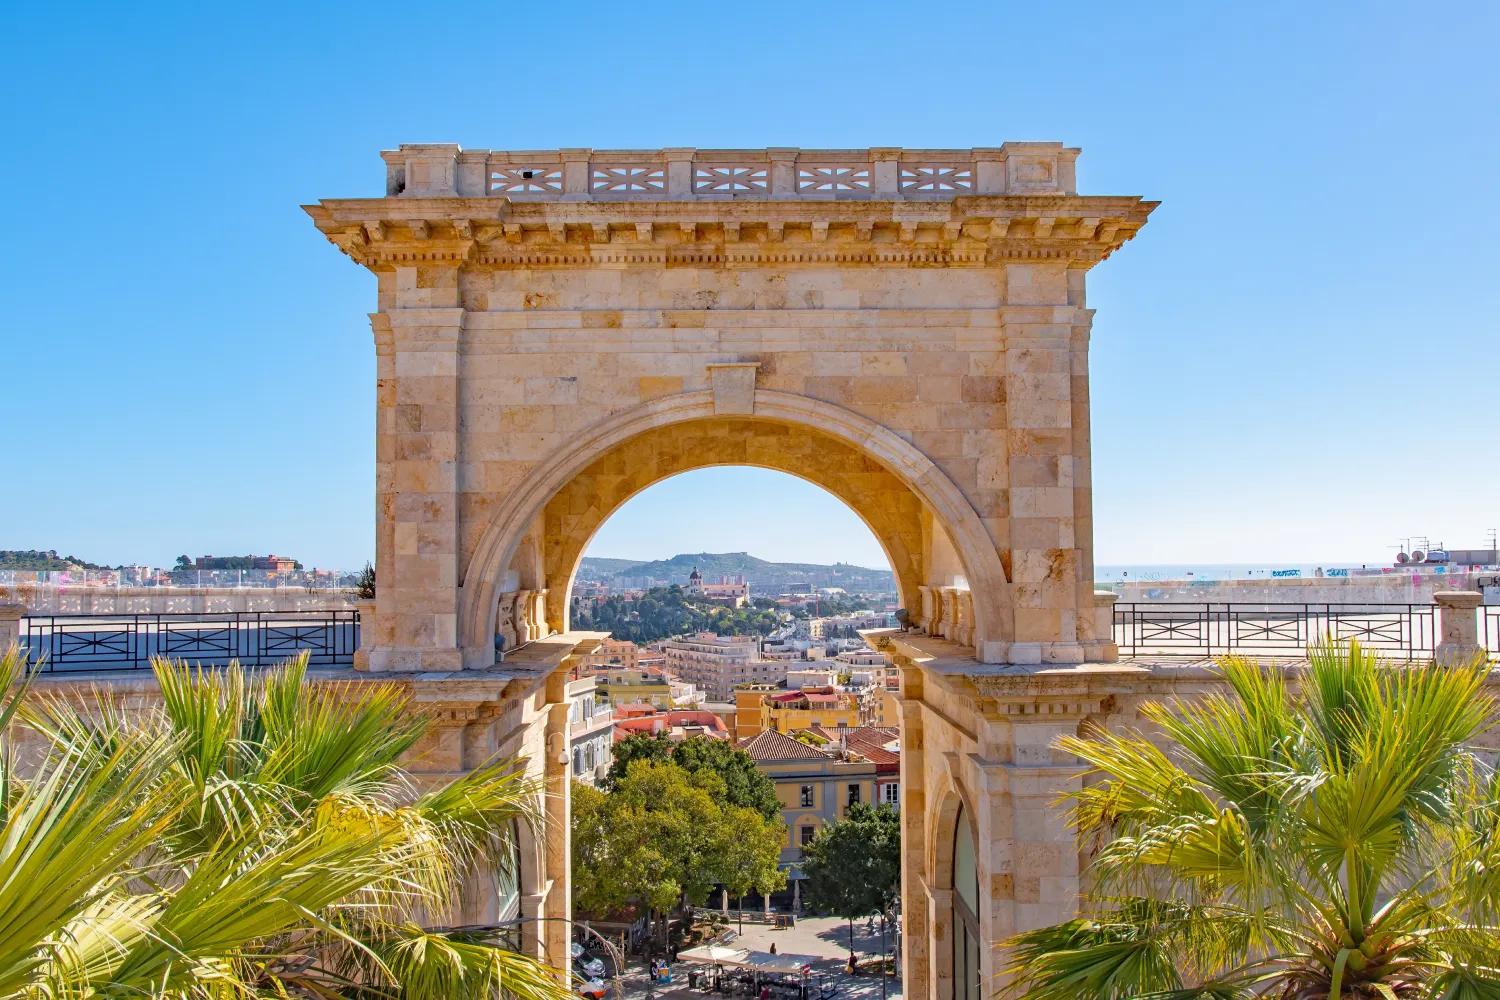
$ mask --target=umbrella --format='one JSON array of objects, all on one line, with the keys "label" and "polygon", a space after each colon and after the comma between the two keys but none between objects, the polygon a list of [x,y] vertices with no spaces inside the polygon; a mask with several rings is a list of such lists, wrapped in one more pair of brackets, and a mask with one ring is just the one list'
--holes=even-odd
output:
[{"label": "umbrella", "polygon": [[743,964],[745,957],[750,954],[746,949],[728,947],[721,945],[708,944],[679,952],[677,959],[681,960],[713,964],[736,965]]}]

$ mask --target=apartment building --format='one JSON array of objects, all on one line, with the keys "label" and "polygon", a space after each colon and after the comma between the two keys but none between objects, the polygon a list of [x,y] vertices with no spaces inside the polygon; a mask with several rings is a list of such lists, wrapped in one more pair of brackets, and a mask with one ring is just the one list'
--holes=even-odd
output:
[{"label": "apartment building", "polygon": [[774,782],[788,833],[781,852],[781,864],[792,869],[794,893],[799,874],[793,866],[802,858],[802,850],[826,824],[844,818],[851,804],[884,802],[899,807],[899,743],[896,731],[867,728],[842,730],[820,729],[804,731],[802,740],[768,729],[737,743]]},{"label": "apartment building", "polygon": [[786,676],[786,662],[763,659],[760,654],[760,639],[755,636],[719,636],[712,633],[699,633],[662,642],[661,646],[669,672],[694,685],[710,700],[725,701],[731,698],[736,687],[748,683],[778,683]]},{"label": "apartment building", "polygon": [[640,666],[639,659],[642,650],[634,643],[627,640],[605,638],[594,651],[576,655],[579,676],[587,676],[605,669],[618,667],[633,668]]},{"label": "apartment building", "polygon": [[679,690],[673,693],[673,685],[677,681],[665,671],[652,667],[604,667],[594,675],[598,680],[598,690],[602,691],[614,705],[637,703],[663,709],[670,708],[675,704],[675,694],[684,694],[683,689],[692,685],[676,684]]},{"label": "apartment building", "polygon": [[590,676],[567,682],[565,692],[569,707],[569,744],[573,779],[595,786],[606,772],[610,763],[614,732],[612,714],[607,701],[598,694],[595,677]]},{"label": "apartment building", "polygon": [[811,728],[858,727],[867,715],[860,694],[831,686],[788,690],[760,687],[736,690],[736,735],[743,738],[768,730],[785,733]]}]

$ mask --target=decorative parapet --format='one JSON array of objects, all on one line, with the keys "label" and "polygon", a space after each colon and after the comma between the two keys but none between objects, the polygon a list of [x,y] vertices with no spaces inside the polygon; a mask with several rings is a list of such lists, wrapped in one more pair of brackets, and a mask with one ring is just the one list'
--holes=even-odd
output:
[{"label": "decorative parapet", "polygon": [[1009,143],[998,148],[958,150],[802,150],[798,149],[606,151],[575,149],[535,152],[462,151],[457,145],[406,145],[386,153],[386,194],[382,198],[326,200],[305,208],[328,239],[362,265],[383,268],[436,263],[537,267],[646,264],[865,263],[928,266],[982,266],[1003,262],[1062,260],[1086,268],[1104,259],[1142,228],[1155,205],[1138,197],[1079,196],[1075,185],[1076,150],[1057,143]]},{"label": "decorative parapet", "polygon": [[906,149],[891,147],[850,150],[804,150],[799,148],[615,150],[569,149],[538,151],[463,150],[456,144],[407,144],[381,154],[386,164],[387,197],[424,198],[497,196],[519,201],[659,200],[720,201],[761,200],[949,200],[962,195],[1075,194],[1075,162],[1080,150],[1049,142],[1012,142],[997,148],[949,149]]}]

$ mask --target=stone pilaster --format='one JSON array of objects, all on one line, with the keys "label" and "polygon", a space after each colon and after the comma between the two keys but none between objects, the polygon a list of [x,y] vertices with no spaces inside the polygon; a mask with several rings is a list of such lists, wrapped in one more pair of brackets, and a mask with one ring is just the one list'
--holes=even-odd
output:
[{"label": "stone pilaster", "polygon": [[1094,555],[1091,456],[1091,409],[1089,379],[1089,345],[1093,313],[1086,306],[1086,269],[1074,267],[1066,271],[1068,304],[1072,310],[1070,369],[1071,444],[1075,605],[1077,612],[1077,639],[1084,647],[1084,660],[1108,659],[1106,646],[1112,644],[1112,620],[1109,629],[1099,631],[1094,590]]},{"label": "stone pilaster", "polygon": [[394,390],[391,514],[393,573],[379,587],[378,619],[392,621],[391,648],[372,651],[371,669],[420,670],[458,670],[462,665],[457,639],[459,566],[458,501],[458,429],[459,358],[464,318],[462,308],[423,305],[434,300],[457,302],[456,275],[452,289],[419,287],[417,268],[397,268],[397,307],[384,313],[392,331]]},{"label": "stone pilaster", "polygon": [[1482,648],[1478,641],[1476,610],[1484,599],[1480,592],[1460,591],[1444,591],[1433,594],[1438,611],[1440,640],[1434,652],[1438,663],[1455,664],[1465,662],[1479,653]]},{"label": "stone pilaster", "polygon": [[928,1000],[933,997],[928,980],[929,946],[928,902],[923,874],[926,869],[926,841],[925,747],[921,701],[922,689],[922,670],[910,666],[900,668],[899,710],[901,717],[902,749],[900,757],[900,786],[902,823],[901,914],[901,961],[904,987],[910,1000]]},{"label": "stone pilaster", "polygon": [[0,655],[19,643],[20,633],[20,619],[25,616],[26,608],[25,603],[0,603]]},{"label": "stone pilaster", "polygon": [[1092,623],[1093,629],[1093,638],[1084,643],[1086,660],[1090,662],[1117,662],[1119,658],[1119,648],[1114,636],[1114,605],[1119,595],[1111,591],[1094,591],[1092,595],[1093,609]]},{"label": "stone pilaster", "polygon": [[546,760],[544,769],[546,785],[546,873],[549,886],[545,909],[548,919],[543,930],[547,951],[553,963],[566,966],[568,959],[572,927],[564,921],[571,919],[571,782],[569,739],[570,714],[565,690],[572,662],[566,660],[548,677],[546,685],[547,711],[545,725]]},{"label": "stone pilaster", "polygon": [[1082,662],[1083,650],[1079,643],[1078,602],[1080,579],[1075,493],[1073,308],[1068,304],[1068,270],[1062,265],[1025,264],[1006,267],[1005,377],[1008,432],[1011,566],[1014,600],[1015,639],[1010,656],[1011,663]]},{"label": "stone pilaster", "polygon": [[353,602],[358,616],[359,643],[353,657],[353,665],[356,670],[366,671],[370,670],[370,654],[376,643],[377,627],[377,601],[373,599],[361,599]]}]

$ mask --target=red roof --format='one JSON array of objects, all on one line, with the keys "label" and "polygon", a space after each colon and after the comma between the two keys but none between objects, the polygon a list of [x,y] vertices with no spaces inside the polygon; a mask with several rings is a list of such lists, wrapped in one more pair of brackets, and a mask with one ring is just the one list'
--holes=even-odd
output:
[{"label": "red roof", "polygon": [[806,696],[809,702],[815,704],[836,704],[839,697],[835,694],[813,694],[806,694]]},{"label": "red roof", "polygon": [[765,730],[739,742],[738,749],[745,751],[756,761],[773,761],[819,759],[827,757],[822,751],[801,742],[774,730]]},{"label": "red roof", "polygon": [[842,730],[835,727],[820,726],[812,729],[814,733],[829,740],[831,748],[837,748],[841,731],[849,750],[859,754],[877,765],[877,771],[896,770],[900,762],[899,747],[894,751],[886,749],[886,745],[899,739],[899,729],[892,727],[863,726],[859,727],[848,727]]}]

